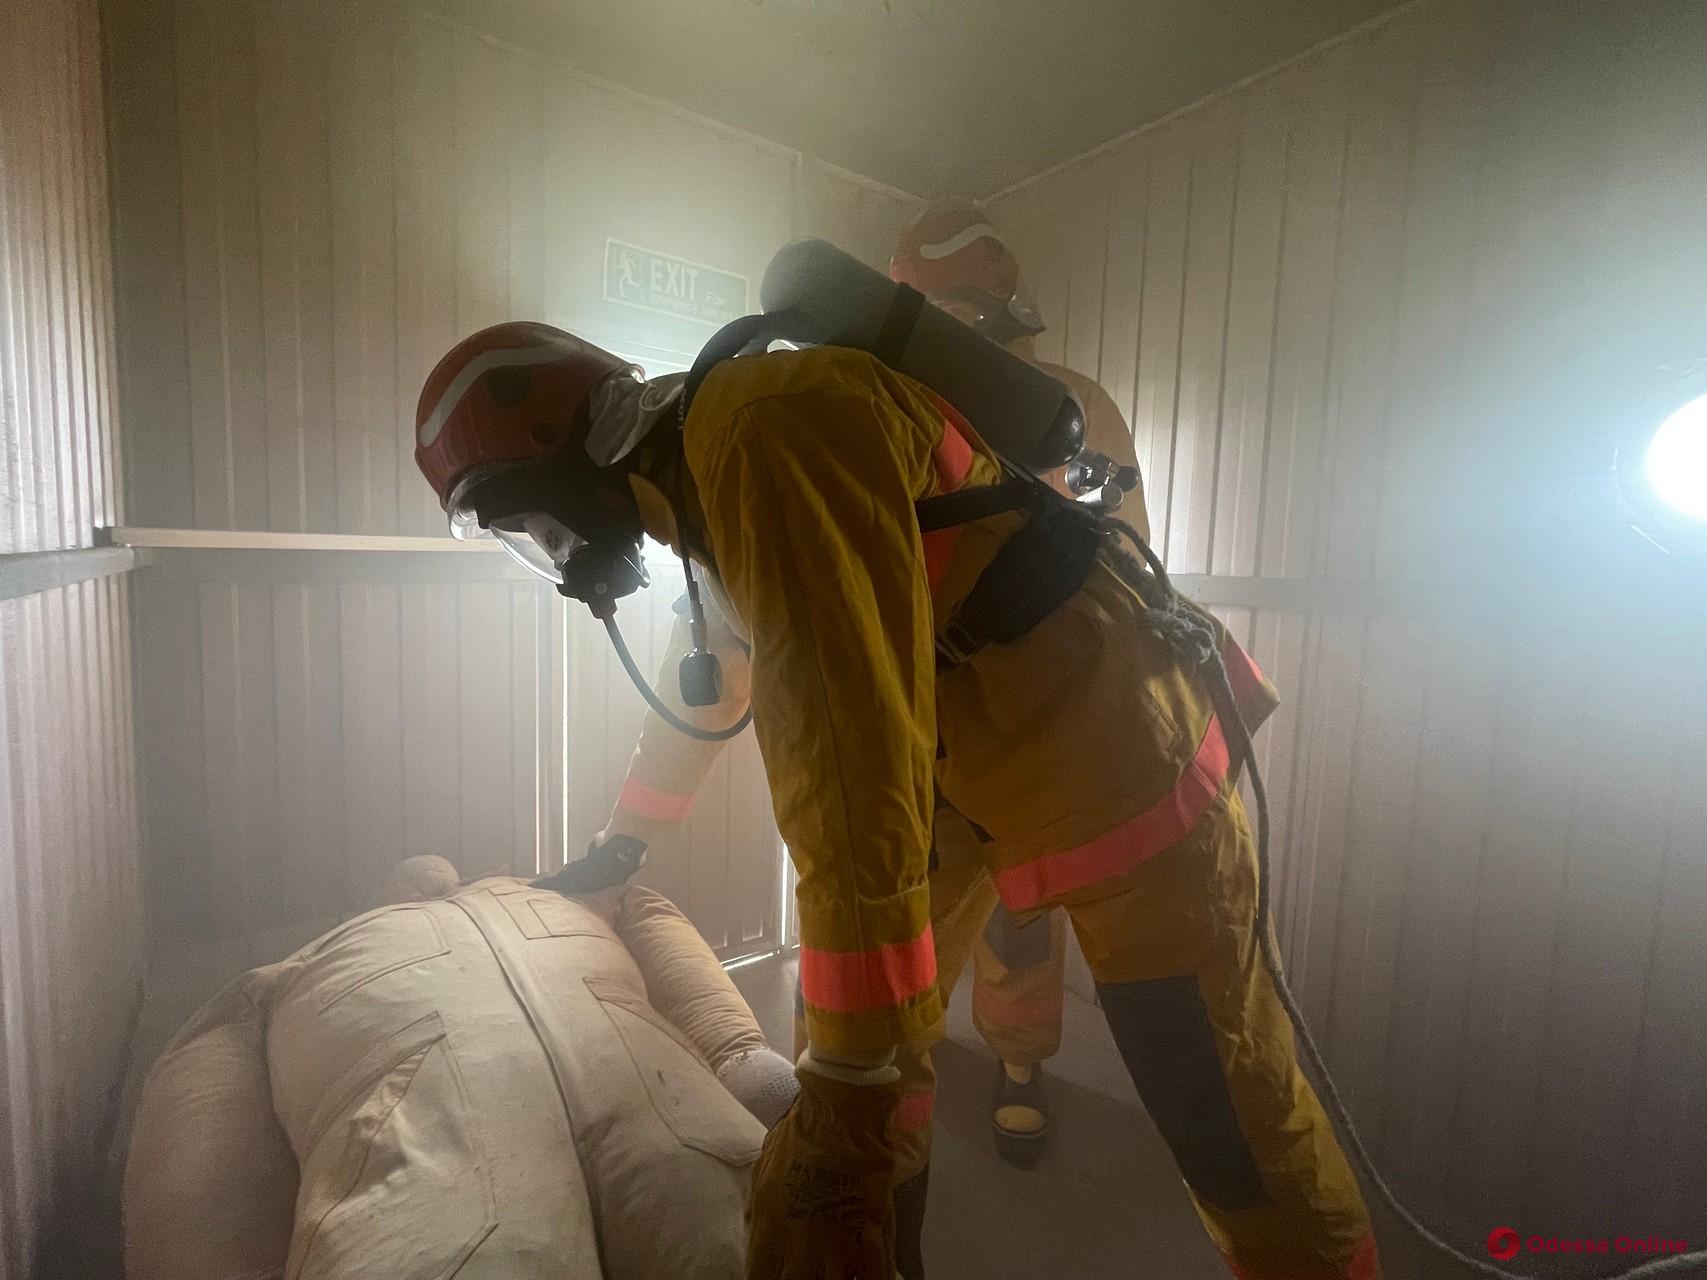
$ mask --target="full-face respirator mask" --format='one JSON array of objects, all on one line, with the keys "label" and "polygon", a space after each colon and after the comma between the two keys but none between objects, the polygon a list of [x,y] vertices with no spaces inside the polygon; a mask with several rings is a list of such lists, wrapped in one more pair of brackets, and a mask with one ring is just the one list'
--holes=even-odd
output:
[{"label": "full-face respirator mask", "polygon": [[[681,719],[657,698],[636,667],[613,617],[619,600],[650,584],[642,550],[645,534],[636,503],[624,484],[634,465],[636,446],[666,418],[680,426],[683,379],[679,374],[644,383],[631,371],[619,371],[597,388],[564,449],[543,460],[478,468],[458,484],[449,501],[453,534],[470,537],[489,532],[519,565],[554,585],[564,597],[579,601],[604,623],[624,666],[655,710],[677,729],[699,738],[733,737],[746,723],[713,734]],[[706,648],[707,627],[696,577],[683,550],[694,647],[683,659],[678,679],[686,706],[713,706],[721,699],[721,671],[715,655]]]},{"label": "full-face respirator mask", "polygon": [[475,470],[455,487],[449,503],[453,534],[470,538],[489,532],[519,565],[556,586],[561,595],[584,602],[595,615],[603,618],[615,610],[616,601],[649,584],[640,549],[644,534],[636,512],[623,511],[610,483],[622,475],[595,466],[572,446],[562,454],[544,461],[496,465]]}]

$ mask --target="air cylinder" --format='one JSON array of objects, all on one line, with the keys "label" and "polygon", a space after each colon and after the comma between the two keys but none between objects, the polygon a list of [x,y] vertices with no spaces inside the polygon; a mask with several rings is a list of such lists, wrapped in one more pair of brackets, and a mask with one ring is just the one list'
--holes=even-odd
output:
[{"label": "air cylinder", "polygon": [[1009,461],[1038,473],[1063,465],[1079,452],[1084,439],[1084,410],[1070,388],[929,303],[903,293],[903,287],[826,241],[808,238],[785,245],[772,260],[761,283],[760,300],[765,314],[790,311],[806,318],[825,345],[845,346],[874,353],[895,369],[932,389],[962,413],[988,445]]}]

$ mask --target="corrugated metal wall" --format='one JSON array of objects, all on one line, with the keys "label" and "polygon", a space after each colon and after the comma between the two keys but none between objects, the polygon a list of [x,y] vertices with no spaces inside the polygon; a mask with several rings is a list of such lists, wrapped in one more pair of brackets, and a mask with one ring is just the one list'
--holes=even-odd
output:
[{"label": "corrugated metal wall", "polygon": [[[660,368],[687,362],[713,329],[604,301],[604,240],[613,237],[759,278],[773,249],[792,234],[816,230],[880,258],[911,203],[774,146],[577,76],[565,66],[386,0],[147,0],[110,6],[127,475],[135,526],[442,536],[443,515],[412,463],[414,401],[425,374],[456,339],[481,325],[520,316],[556,323]],[[166,552],[142,577],[138,602],[155,898],[168,933],[235,933],[351,909],[395,857],[440,851],[468,872],[553,866],[603,823],[639,712],[599,649],[570,641],[552,596],[518,583],[503,559],[462,553]],[[768,800],[749,762],[723,774],[694,821],[691,865],[660,873],[713,940],[735,953],[775,935],[779,904]],[[624,610],[647,637],[673,590],[667,572],[656,600]]]},{"label": "corrugated metal wall", "polygon": [[0,0],[0,419],[0,1277],[24,1276],[35,1262],[42,1227],[72,1196],[103,1154],[97,1143],[136,1004],[144,952],[136,811],[127,588],[124,577],[99,576],[115,557],[89,551],[95,530],[116,517],[110,268],[98,34],[93,0]]},{"label": "corrugated metal wall", "polygon": [[1277,810],[1277,913],[1292,974],[1358,1118],[1399,1185],[1460,1217],[1472,1241],[1502,1221],[1542,1233],[1703,1235],[1707,1107],[1707,576],[1633,535],[1609,477],[1612,455],[1692,390],[1687,362],[1707,355],[1707,10],[1684,2],[1562,7],[1434,0],[994,200],[1052,327],[1043,354],[1098,376],[1133,420],[1159,547],[1173,571],[1247,637],[1289,701],[1261,743]]}]

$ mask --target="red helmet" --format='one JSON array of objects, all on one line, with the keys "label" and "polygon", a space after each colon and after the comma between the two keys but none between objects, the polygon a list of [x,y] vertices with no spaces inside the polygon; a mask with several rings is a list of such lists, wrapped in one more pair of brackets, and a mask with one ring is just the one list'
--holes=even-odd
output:
[{"label": "red helmet", "polygon": [[974,203],[958,198],[931,204],[900,234],[889,268],[892,279],[909,285],[928,297],[956,286],[971,286],[1006,300],[1014,295],[1018,281],[1018,261]]},{"label": "red helmet", "polygon": [[995,341],[1003,342],[1042,331],[1043,324],[1020,291],[1018,260],[980,210],[969,200],[951,199],[929,205],[900,235],[890,265],[890,278],[913,288]]},{"label": "red helmet", "polygon": [[460,342],[438,363],[423,385],[417,412],[415,461],[451,517],[453,534],[471,536],[473,521],[453,499],[474,473],[547,457],[567,441],[594,388],[613,373],[634,367],[626,361],[552,326],[531,322],[511,322],[486,328]]}]

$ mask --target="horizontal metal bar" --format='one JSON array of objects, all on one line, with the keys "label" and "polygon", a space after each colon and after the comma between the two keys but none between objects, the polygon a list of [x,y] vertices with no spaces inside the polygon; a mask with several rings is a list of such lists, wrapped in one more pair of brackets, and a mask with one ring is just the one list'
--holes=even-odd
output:
[{"label": "horizontal metal bar", "polygon": [[1200,604],[1286,613],[1386,612],[1396,602],[1415,602],[1418,598],[1414,588],[1398,588],[1394,584],[1325,579],[1273,578],[1171,573],[1170,579],[1178,590]]},{"label": "horizontal metal bar", "polygon": [[[60,553],[31,553],[31,557],[90,556],[147,549],[150,563],[171,574],[204,581],[365,582],[534,581],[490,540],[470,541],[434,537],[118,527],[109,532],[115,547]],[[1493,580],[1466,575],[1449,581],[1356,580],[1177,574],[1171,577],[1178,590],[1204,605],[1281,614],[1367,616],[1491,622],[1544,616],[1576,619],[1579,625],[1596,625],[1606,611],[1588,609],[1579,582]],[[1707,626],[1707,593],[1633,592],[1621,599],[1617,616],[1627,621],[1693,631]],[[0,587],[0,598],[56,585],[60,573],[71,572],[70,580],[131,567],[84,570],[50,568],[44,559],[43,568],[0,575],[0,582],[25,584]]]},{"label": "horizontal metal bar", "polygon": [[725,972],[732,972],[768,961],[784,959],[800,949],[798,944],[786,944],[781,946],[719,962]]},{"label": "horizontal metal bar", "polygon": [[129,571],[140,564],[139,553],[129,547],[100,546],[87,548],[0,554],[0,600],[32,595],[44,590]]},{"label": "horizontal metal bar", "polygon": [[1615,602],[1598,598],[1579,581],[1561,578],[1466,573],[1436,581],[1260,578],[1186,574],[1169,575],[1176,588],[1201,605],[1279,614],[1380,617],[1475,625],[1569,626],[1578,630],[1652,628],[1663,634],[1707,634],[1707,592],[1687,590],[1680,584],[1650,581],[1617,596]]},{"label": "horizontal metal bar", "polygon": [[112,544],[136,547],[260,551],[394,552],[491,556],[502,552],[494,540],[464,541],[448,537],[442,537],[137,527],[119,526],[108,531]]},{"label": "horizontal metal bar", "polygon": [[548,592],[547,585],[503,554],[472,556],[451,551],[403,554],[394,551],[248,548],[159,547],[149,549],[151,572],[199,581],[285,583],[528,582]]}]

